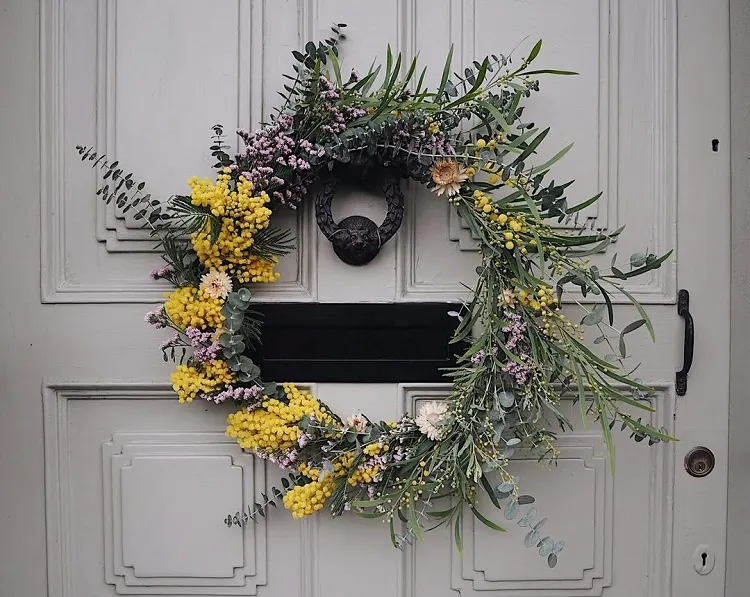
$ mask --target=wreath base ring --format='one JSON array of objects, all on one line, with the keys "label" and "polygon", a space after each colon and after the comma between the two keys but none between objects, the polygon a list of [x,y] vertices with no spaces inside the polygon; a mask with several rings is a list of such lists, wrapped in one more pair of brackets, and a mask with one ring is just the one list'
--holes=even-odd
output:
[{"label": "wreath base ring", "polygon": [[[466,513],[493,530],[505,530],[482,511],[481,494],[508,520],[529,529],[523,541],[554,567],[565,544],[543,534],[532,495],[521,494],[510,458],[518,447],[530,450],[542,461],[556,462],[558,433],[574,428],[559,405],[566,394],[579,402],[582,419],[597,418],[610,460],[614,464],[613,427],[651,444],[674,440],[667,427],[656,428],[638,410],[652,411],[654,390],[632,375],[637,368],[627,361],[626,336],[644,327],[654,340],[654,328],[643,306],[629,293],[625,281],[657,269],[671,254],[633,253],[628,261],[600,268],[582,257],[603,253],[623,229],[604,234],[578,221],[580,212],[600,199],[601,193],[571,207],[565,194],[570,183],[547,182],[551,167],[571,146],[542,163],[540,146],[549,131],[522,120],[522,100],[539,89],[538,73],[573,74],[567,71],[528,68],[542,48],[540,40],[516,68],[509,57],[490,55],[452,76],[452,49],[446,59],[442,81],[435,91],[424,88],[415,60],[402,78],[402,56],[388,51],[385,78],[378,80],[379,67],[343,80],[337,45],[344,37],[338,24],[329,39],[292,53],[297,63],[278,115],[256,132],[238,132],[246,148],[232,158],[221,127],[215,126],[212,147],[217,179],[189,179],[190,195],[175,195],[165,204],[143,192],[145,185],[92,148],[78,146],[79,156],[104,174],[97,194],[145,223],[159,239],[165,265],[152,271],[153,279],[165,279],[175,287],[160,308],[145,315],[148,324],[175,332],[161,347],[164,359],[179,362],[170,379],[180,401],[233,402],[238,410],[227,417],[227,433],[243,449],[277,465],[289,474],[260,501],[225,519],[229,526],[256,520],[279,502],[298,519],[327,508],[334,518],[347,511],[387,523],[393,545],[400,548],[440,525],[450,526],[460,555]],[[310,394],[288,383],[281,385],[263,379],[255,351],[260,346],[262,317],[252,308],[253,284],[278,280],[277,259],[292,250],[288,231],[271,228],[269,217],[278,206],[298,207],[316,184],[316,222],[342,260],[355,266],[370,262],[399,228],[405,209],[400,177],[427,186],[450,203],[478,243],[482,260],[467,302],[446,314],[458,320],[451,342],[461,353],[445,375],[454,383],[448,400],[423,401],[417,412],[392,421],[375,421],[360,413],[342,418]],[[336,222],[330,208],[339,183],[382,187],[389,210],[381,226],[358,214]],[[611,294],[622,294],[637,310],[638,319],[616,328]],[[570,296],[585,313],[579,324],[571,321],[560,306]],[[591,309],[566,293],[569,286],[602,299]],[[585,327],[596,329],[593,343],[613,352],[603,356],[585,342]],[[573,227],[565,232],[550,225],[554,218]],[[479,123],[468,131],[461,127],[467,120]]]}]

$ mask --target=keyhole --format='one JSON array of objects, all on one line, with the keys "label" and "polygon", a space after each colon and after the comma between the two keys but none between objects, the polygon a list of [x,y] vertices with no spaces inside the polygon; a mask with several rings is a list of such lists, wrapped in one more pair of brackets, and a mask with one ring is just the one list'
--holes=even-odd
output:
[{"label": "keyhole", "polygon": [[701,554],[703,568],[704,567],[707,565],[707,552],[706,554],[705,552]]},{"label": "keyhole", "polygon": [[713,139],[711,143],[713,152],[718,152],[719,150],[719,140],[717,139]]}]

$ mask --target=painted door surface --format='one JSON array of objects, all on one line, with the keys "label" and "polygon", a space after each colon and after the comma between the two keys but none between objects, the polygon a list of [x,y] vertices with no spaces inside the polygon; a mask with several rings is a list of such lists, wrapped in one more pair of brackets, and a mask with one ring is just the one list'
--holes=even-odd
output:
[{"label": "painted door surface", "polygon": [[[700,597],[723,595],[729,330],[728,19],[726,0],[273,0],[11,0],[0,18],[0,94],[4,112],[0,125],[3,225],[0,242],[2,280],[0,386],[0,596],[74,597],[187,595],[485,597]],[[576,141],[557,178],[575,178],[572,197],[583,200],[603,189],[605,198],[585,215],[598,227],[609,231],[628,224],[622,239],[592,260],[607,267],[615,254],[677,249],[678,259],[627,289],[652,312],[658,343],[637,332],[630,347],[641,378],[658,390],[652,422],[672,430],[682,441],[650,448],[617,436],[615,476],[611,474],[598,425],[581,426],[561,439],[558,470],[548,471],[521,453],[515,467],[553,535],[567,544],[554,570],[524,544],[525,530],[512,522],[503,536],[465,519],[465,554],[460,559],[443,529],[403,552],[393,548],[383,525],[349,516],[295,521],[280,509],[243,531],[225,528],[222,519],[273,486],[278,472],[245,454],[223,434],[225,411],[203,404],[179,405],[167,383],[170,366],[161,362],[161,335],[143,323],[143,315],[165,290],[147,276],[158,260],[147,237],[127,215],[95,202],[96,175],[76,159],[75,144],[94,144],[149,182],[155,197],[180,191],[189,175],[209,173],[210,126],[253,127],[273,107],[293,50],[339,21],[350,24],[342,53],[346,66],[365,70],[389,43],[410,58],[417,53],[437,78],[449,45],[454,43],[457,64],[490,53],[522,52],[543,37],[543,67],[576,70],[581,76],[545,79],[528,112],[552,128],[547,145],[554,150]],[[339,262],[308,209],[283,216],[298,238],[298,250],[283,261],[280,282],[257,293],[265,301],[377,302],[449,302],[461,298],[478,259],[470,236],[443,201],[424,189],[409,187],[404,225],[373,263],[357,269]],[[389,420],[449,391],[445,384],[324,384],[298,379],[343,415],[360,411]],[[678,289],[689,288],[698,339],[686,397],[675,396],[674,372],[682,367],[683,327],[675,306]],[[351,192],[336,199],[335,217],[359,213],[378,219],[386,212],[381,199]],[[685,453],[695,445],[706,445],[716,454],[716,470],[703,480],[689,477],[681,466]],[[629,307],[616,306],[624,321],[633,320]]]}]

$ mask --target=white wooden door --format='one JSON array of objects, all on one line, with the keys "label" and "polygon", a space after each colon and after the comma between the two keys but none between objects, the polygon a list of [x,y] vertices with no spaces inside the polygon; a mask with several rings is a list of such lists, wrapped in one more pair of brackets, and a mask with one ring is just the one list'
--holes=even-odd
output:
[{"label": "white wooden door", "polygon": [[[729,329],[728,16],[727,0],[297,0],[8,0],[0,14],[0,173],[4,225],[0,237],[2,280],[0,319],[0,596],[95,597],[110,595],[398,596],[627,597],[703,597],[723,594]],[[523,544],[524,531],[513,523],[507,535],[493,534],[467,520],[464,558],[460,559],[442,530],[403,552],[392,548],[383,526],[347,515],[334,521],[322,516],[299,523],[280,510],[243,532],[222,526],[222,517],[273,484],[278,473],[244,454],[223,433],[225,411],[199,404],[178,405],[167,383],[169,366],[160,364],[159,335],[141,322],[163,291],[146,274],[157,260],[149,241],[128,217],[95,202],[95,175],[75,158],[75,143],[95,144],[151,182],[155,193],[172,194],[189,175],[208,171],[207,139],[211,124],[250,127],[272,107],[293,47],[322,35],[333,21],[350,24],[343,55],[347,65],[365,69],[390,44],[410,57],[419,51],[424,62],[438,71],[451,42],[462,61],[544,38],[544,66],[576,70],[580,77],[546,80],[530,111],[553,127],[549,146],[577,142],[560,170],[577,181],[574,195],[584,199],[603,189],[606,198],[587,216],[608,231],[628,223],[624,237],[596,259],[608,263],[613,253],[677,250],[677,260],[628,289],[652,312],[658,341],[632,345],[642,363],[640,377],[657,388],[655,423],[673,431],[682,441],[650,448],[618,436],[616,475],[608,470],[603,439],[594,424],[565,435],[556,472],[519,457],[516,467],[553,534],[568,544],[554,570]],[[469,235],[432,194],[412,187],[403,228],[372,264],[356,269],[338,261],[307,210],[287,216],[300,248],[282,264],[282,281],[262,292],[263,301],[452,301],[461,296],[476,258]],[[321,399],[342,412],[392,418],[426,398],[447,394],[447,386],[418,384],[324,385],[303,378]],[[674,308],[678,288],[689,288],[698,337],[687,396],[675,396],[674,372],[682,366],[683,325]],[[694,445],[706,445],[716,454],[716,470],[701,480],[683,470],[683,455]],[[384,214],[377,199],[353,195],[335,204],[340,213]]]}]

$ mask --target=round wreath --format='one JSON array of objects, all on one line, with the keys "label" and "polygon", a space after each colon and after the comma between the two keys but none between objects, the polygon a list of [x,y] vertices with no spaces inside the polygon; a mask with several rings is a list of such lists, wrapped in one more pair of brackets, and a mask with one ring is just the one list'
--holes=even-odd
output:
[{"label": "round wreath", "polygon": [[[298,519],[327,507],[334,517],[348,510],[363,517],[387,520],[393,544],[401,547],[434,526],[451,525],[460,552],[462,518],[467,510],[492,529],[503,529],[479,510],[481,488],[506,519],[530,528],[525,540],[554,566],[564,544],[542,535],[533,510],[519,511],[535,498],[520,493],[510,457],[518,447],[536,452],[541,460],[556,461],[556,426],[563,431],[571,426],[557,406],[567,393],[580,402],[581,416],[598,419],[612,459],[612,429],[616,425],[651,443],[673,438],[639,419],[634,409],[650,410],[651,389],[633,377],[626,361],[625,335],[643,326],[654,336],[648,315],[621,283],[659,267],[668,256],[636,253],[627,266],[598,269],[585,258],[602,250],[620,234],[587,230],[576,215],[600,196],[569,207],[565,194],[570,183],[547,182],[551,167],[569,148],[542,163],[537,153],[548,132],[524,120],[522,101],[540,88],[536,75],[574,73],[529,68],[541,49],[541,40],[518,65],[509,57],[493,55],[472,63],[461,74],[451,74],[452,49],[436,89],[425,87],[425,72],[388,51],[386,63],[360,76],[354,71],[344,77],[338,57],[343,25],[337,25],[330,38],[293,53],[296,62],[280,106],[268,124],[253,132],[238,131],[245,149],[232,158],[219,125],[214,128],[215,180],[190,178],[188,195],[177,195],[162,203],[144,192],[144,185],[91,148],[77,147],[81,157],[105,173],[98,194],[124,211],[130,210],[158,236],[165,265],[151,274],[176,286],[145,320],[157,328],[173,328],[174,336],[161,345],[164,358],[180,361],[170,379],[181,403],[201,400],[238,405],[225,430],[242,448],[276,464],[289,475],[263,501],[226,518],[229,525],[246,523],[280,501]],[[252,310],[252,285],[277,281],[274,265],[292,247],[289,233],[269,227],[273,210],[298,207],[318,187],[320,229],[331,239],[342,231],[361,253],[375,235],[378,249],[400,220],[397,179],[409,179],[434,189],[437,201],[448,200],[476,239],[482,258],[473,292],[458,313],[453,343],[462,350],[457,366],[445,375],[454,382],[450,400],[429,402],[397,421],[377,422],[360,413],[343,419],[301,387],[264,381],[252,355],[260,341],[260,316]],[[332,193],[342,167],[361,175],[383,168],[395,212],[381,228],[355,223],[351,229],[335,224],[323,200]],[[621,293],[636,306],[640,318],[621,329],[615,328],[610,293]],[[608,356],[600,356],[585,345],[582,325],[600,329],[594,343],[610,347]],[[579,324],[570,320],[560,307],[566,295],[586,312]],[[590,310],[565,291],[571,285],[602,300]],[[567,222],[567,231],[551,226],[554,220]]]}]

